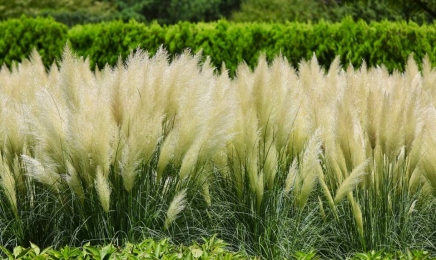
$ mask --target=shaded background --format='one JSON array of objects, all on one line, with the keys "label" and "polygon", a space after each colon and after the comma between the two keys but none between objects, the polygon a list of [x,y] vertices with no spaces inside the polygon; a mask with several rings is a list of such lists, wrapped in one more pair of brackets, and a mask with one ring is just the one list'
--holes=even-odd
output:
[{"label": "shaded background", "polygon": [[19,17],[24,14],[28,16],[52,16],[58,21],[71,26],[78,24],[91,23],[114,20],[120,20],[127,21],[132,19],[147,23],[155,21],[162,24],[173,24],[179,21],[204,22],[213,21],[224,18],[233,21],[248,21],[283,22],[288,21],[311,22],[317,22],[321,20],[336,22],[350,15],[354,20],[377,21],[385,20],[396,21],[400,20],[413,21],[420,24],[433,22],[436,7],[435,0],[381,0],[377,1],[371,0],[362,1],[350,0],[207,0],[104,0],[100,1],[82,0],[0,0],[0,20]]}]

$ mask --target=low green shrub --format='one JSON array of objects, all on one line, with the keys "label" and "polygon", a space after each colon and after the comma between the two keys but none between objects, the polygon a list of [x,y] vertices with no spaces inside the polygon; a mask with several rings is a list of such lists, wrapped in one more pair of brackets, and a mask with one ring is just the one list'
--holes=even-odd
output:
[{"label": "low green shrub", "polygon": [[432,61],[436,61],[436,50],[431,45],[436,39],[436,28],[431,25],[419,26],[413,23],[399,22],[376,22],[368,24],[363,21],[355,22],[348,18],[339,23],[320,22],[316,24],[296,23],[231,23],[223,20],[211,23],[196,23],[180,22],[174,25],[145,24],[132,21],[126,23],[119,21],[95,24],[78,25],[67,31],[67,27],[56,22],[52,19],[32,18],[22,18],[0,22],[0,31],[5,32],[0,37],[0,62],[10,66],[13,60],[20,61],[27,57],[33,48],[37,49],[42,56],[45,66],[51,65],[55,58],[60,58],[60,51],[68,39],[72,47],[80,56],[89,57],[91,68],[115,65],[120,57],[124,61],[130,51],[139,47],[153,54],[162,44],[172,56],[182,53],[184,49],[189,48],[194,52],[202,51],[204,57],[209,56],[213,65],[219,68],[224,63],[233,75],[239,63],[245,62],[253,69],[261,52],[270,60],[281,53],[293,66],[297,66],[302,59],[309,60],[315,53],[320,64],[327,68],[336,56],[340,56],[340,62],[345,66],[352,65],[357,68],[364,61],[370,66],[384,65],[390,71],[396,69],[403,71],[405,62],[410,54],[414,52],[415,58],[419,62],[427,53]]},{"label": "low green shrub", "polygon": [[429,25],[419,26],[413,23],[400,22],[396,23],[388,22],[383,22],[367,24],[363,21],[355,22],[350,19],[346,19],[340,23],[321,22],[316,24],[294,23],[277,24],[261,23],[232,23],[223,20],[215,23],[201,23],[195,24],[183,22],[170,26],[161,26],[154,24],[148,26],[134,22],[127,23],[115,22],[102,24],[78,26],[70,30],[69,37],[73,48],[81,55],[90,57],[92,67],[96,62],[100,67],[107,63],[115,65],[119,56],[126,58],[129,49],[140,47],[154,53],[161,44],[172,54],[181,53],[185,48],[189,48],[194,52],[202,51],[204,56],[210,56],[213,66],[220,67],[224,62],[229,70],[234,73],[239,63],[246,62],[251,68],[255,65],[260,54],[264,52],[270,61],[281,52],[295,67],[303,59],[309,60],[315,53],[320,64],[327,68],[337,55],[341,57],[341,63],[346,66],[350,64],[358,68],[364,60],[369,66],[384,65],[391,71],[395,69],[404,71],[404,64],[410,53],[414,53],[417,60],[421,60],[427,52],[432,60],[436,60],[436,53],[433,49],[431,43],[436,37],[436,31],[434,27]]},{"label": "low green shrub", "polygon": [[41,250],[37,245],[33,244],[28,248],[24,248],[19,245],[10,251],[0,245],[0,256],[6,256],[9,260],[16,259],[26,260],[35,259],[57,259],[55,260],[68,259],[135,259],[198,259],[202,260],[217,259],[256,259],[240,252],[231,252],[226,249],[227,244],[223,241],[214,237],[207,239],[203,239],[202,243],[194,243],[189,246],[174,245],[167,239],[162,239],[158,241],[147,239],[140,243],[136,244],[127,243],[127,244],[120,246],[112,244],[92,246],[90,242],[80,247],[70,247],[66,246],[57,250],[50,247]]},{"label": "low green shrub", "polygon": [[[218,260],[259,259],[254,257],[251,257],[242,252],[231,252],[226,249],[227,244],[214,236],[208,239],[203,239],[202,243],[194,243],[190,246],[174,245],[167,239],[155,240],[151,239],[147,239],[137,244],[126,243],[125,245],[120,246],[113,244],[100,245],[92,246],[89,242],[80,247],[71,247],[67,246],[57,249],[50,247],[41,250],[37,245],[33,244],[28,248],[24,248],[19,245],[10,251],[0,245],[0,255],[10,260],[17,259],[25,260],[38,259],[54,260],[71,259],[128,259],[179,259],[190,260],[194,259],[205,260]],[[436,259],[430,255],[428,251],[420,250],[408,250],[405,252],[394,252],[392,253],[381,250],[364,253],[357,253],[353,256],[346,259],[355,260],[389,260],[393,259],[404,260],[427,260]],[[292,259],[301,260],[317,260],[321,259],[316,251],[312,250],[307,252],[297,251],[292,255]]]},{"label": "low green shrub", "polygon": [[67,40],[68,27],[65,25],[57,22],[52,18],[30,18],[23,16],[18,19],[12,19],[0,22],[0,64],[5,64],[10,67],[14,61],[20,62],[30,56],[32,49],[37,49],[41,56],[44,63],[48,68],[56,59],[60,59],[61,54]]}]

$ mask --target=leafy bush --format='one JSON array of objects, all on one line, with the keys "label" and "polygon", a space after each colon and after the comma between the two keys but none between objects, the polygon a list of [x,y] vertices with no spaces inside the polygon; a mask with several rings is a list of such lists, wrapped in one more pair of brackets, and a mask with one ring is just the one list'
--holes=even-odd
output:
[{"label": "leafy bush", "polygon": [[68,28],[64,25],[56,22],[52,19],[46,18],[28,18],[23,16],[19,19],[11,19],[0,23],[0,31],[2,32],[0,38],[0,64],[5,64],[10,67],[13,61],[20,61],[26,59],[30,54],[33,49],[37,49],[41,56],[45,65],[48,67],[57,59],[59,59],[63,49],[67,40],[67,34]]},{"label": "leafy bush", "polygon": [[173,54],[180,53],[185,48],[189,48],[195,52],[202,51],[203,55],[210,56],[214,66],[220,67],[223,62],[233,75],[239,63],[246,61],[252,68],[256,63],[257,59],[263,51],[270,60],[281,52],[296,67],[301,59],[309,59],[315,52],[320,63],[327,67],[333,61],[336,56],[340,56],[342,64],[347,65],[360,66],[363,60],[370,66],[383,64],[391,71],[395,69],[404,70],[404,62],[410,53],[414,53],[417,60],[422,59],[427,52],[433,60],[435,54],[430,43],[434,34],[434,28],[430,26],[420,26],[413,24],[384,22],[368,24],[362,21],[356,23],[351,20],[345,20],[341,23],[333,24],[322,22],[314,25],[297,23],[277,24],[235,24],[224,21],[210,24],[201,24],[180,23],[176,25],[163,27],[155,24],[148,27],[134,22],[124,24],[119,22],[106,24],[80,26],[72,29],[69,34],[72,47],[81,55],[90,55],[91,65],[96,63],[102,66],[107,62],[114,66],[119,56],[126,57],[128,48],[134,49],[139,46],[153,52],[162,44]]},{"label": "leafy bush", "polygon": [[73,27],[68,33],[68,37],[71,44],[78,55],[85,57],[90,57],[91,66],[94,68],[97,63],[101,68],[107,63],[111,65],[116,64],[120,56],[124,60],[131,51],[140,47],[154,54],[158,48],[165,42],[165,28],[156,23],[149,26],[132,21],[128,23],[116,22],[96,24],[80,25]]},{"label": "leafy bush", "polygon": [[47,68],[52,63],[55,57],[59,57],[61,48],[68,39],[72,47],[80,56],[89,57],[92,70],[97,65],[101,68],[107,64],[114,66],[120,58],[124,61],[130,51],[139,47],[147,50],[153,55],[162,44],[173,57],[189,47],[194,53],[202,51],[204,57],[209,56],[214,67],[220,68],[224,62],[232,76],[241,62],[245,62],[253,69],[260,54],[265,53],[269,61],[281,53],[296,67],[302,59],[309,60],[315,53],[320,64],[327,68],[336,56],[340,56],[341,62],[344,66],[352,65],[357,68],[364,61],[370,66],[385,65],[390,72],[396,69],[404,71],[404,63],[410,54],[414,52],[416,60],[421,60],[427,52],[432,61],[436,60],[436,53],[431,46],[436,36],[435,26],[419,26],[413,23],[397,22],[399,23],[384,22],[368,24],[362,21],[356,23],[349,18],[339,23],[321,22],[317,24],[291,23],[282,24],[254,23],[233,23],[225,21],[195,24],[184,22],[169,26],[164,26],[154,23],[147,25],[132,21],[125,23],[119,21],[97,24],[79,25],[70,29],[67,37],[65,26],[58,24],[51,19],[38,19],[22,18],[22,20],[13,20],[0,23],[6,33],[0,39],[0,61],[10,67],[13,60],[19,61],[28,56],[34,47],[40,52]]},{"label": "leafy bush", "polygon": [[413,251],[408,250],[405,252],[396,252],[394,253],[386,252],[383,250],[377,251],[373,251],[366,253],[358,253],[354,255],[352,259],[357,260],[368,260],[375,259],[388,260],[393,259],[406,260],[417,259],[421,260],[434,259],[434,257],[430,256],[429,252],[428,252],[424,250],[411,250]]},{"label": "leafy bush", "polygon": [[[100,246],[92,246],[88,243],[79,248],[66,247],[56,250],[50,247],[42,250],[35,244],[31,244],[31,248],[24,248],[19,246],[10,251],[5,248],[0,246],[0,252],[10,259],[20,259],[24,260],[29,259],[134,259],[138,258],[155,259],[198,259],[202,260],[215,259],[257,259],[241,253],[236,253],[227,251],[225,242],[214,237],[208,239],[204,239],[202,244],[195,243],[190,246],[176,246],[170,243],[166,238],[159,241],[148,239],[137,244],[128,243],[122,247],[111,244]],[[364,253],[357,253],[352,257],[346,259],[357,260],[381,259],[386,260],[392,259],[409,260],[413,259],[418,260],[423,260],[432,259],[427,251],[419,250],[409,250],[405,253],[400,252],[390,253],[381,250]],[[293,259],[302,260],[311,260],[320,259],[315,251],[306,252],[298,251],[293,255]]]},{"label": "leafy bush", "polygon": [[177,246],[170,243],[166,238],[159,241],[148,239],[137,244],[128,243],[122,247],[111,244],[103,246],[92,246],[88,243],[79,248],[63,247],[57,251],[51,247],[41,250],[36,244],[31,244],[31,248],[24,248],[19,246],[10,251],[5,248],[0,246],[0,251],[10,259],[20,259],[24,260],[29,259],[138,259],[201,259],[205,260],[212,259],[251,259],[242,253],[236,253],[230,252],[225,249],[226,245],[223,241],[212,237],[209,239],[204,239],[202,244],[195,243],[190,246]]}]

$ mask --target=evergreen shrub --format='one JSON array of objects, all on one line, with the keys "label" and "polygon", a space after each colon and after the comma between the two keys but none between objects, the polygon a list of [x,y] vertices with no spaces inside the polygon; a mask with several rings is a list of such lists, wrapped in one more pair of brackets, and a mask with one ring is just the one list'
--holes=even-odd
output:
[{"label": "evergreen shrub", "polygon": [[53,63],[55,59],[59,59],[68,38],[67,37],[68,27],[65,25],[57,22],[52,18],[30,18],[23,16],[19,19],[12,19],[0,22],[0,64],[5,64],[10,67],[14,60],[18,62],[28,58],[33,48],[37,49],[44,63],[47,67]]},{"label": "evergreen shrub", "polygon": [[223,20],[211,23],[198,23],[180,22],[174,25],[161,25],[157,23],[146,24],[133,21],[127,22],[117,21],[94,24],[78,25],[68,30],[66,26],[47,18],[23,18],[0,22],[0,62],[10,66],[13,60],[20,61],[29,56],[32,49],[36,48],[42,57],[45,65],[49,66],[60,53],[67,40],[71,43],[71,47],[80,56],[89,57],[92,70],[97,65],[101,68],[107,63],[113,67],[121,56],[124,61],[130,51],[139,47],[154,54],[161,45],[173,56],[182,53],[187,47],[193,52],[203,51],[203,57],[209,56],[213,65],[220,68],[224,62],[232,74],[239,63],[246,62],[252,69],[256,63],[260,53],[265,53],[269,61],[281,53],[295,67],[302,59],[309,60],[315,53],[320,64],[328,68],[336,56],[340,56],[341,65],[359,67],[364,60],[368,66],[384,65],[390,71],[395,69],[403,71],[405,62],[410,54],[414,53],[416,61],[420,62],[427,53],[431,61],[436,61],[436,52],[431,43],[436,40],[436,31],[434,26],[402,22],[375,22],[369,24],[363,21],[356,22],[351,19],[345,19],[340,23],[320,22],[316,24],[296,23],[234,23]]}]

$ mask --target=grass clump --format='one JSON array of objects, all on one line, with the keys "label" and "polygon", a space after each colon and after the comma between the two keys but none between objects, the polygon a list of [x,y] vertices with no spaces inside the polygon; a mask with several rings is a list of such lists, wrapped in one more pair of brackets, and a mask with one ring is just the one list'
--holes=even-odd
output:
[{"label": "grass clump", "polygon": [[292,68],[284,57],[278,57],[269,64],[263,55],[254,71],[241,63],[233,80],[227,74],[224,66],[219,74],[206,58],[186,52],[169,62],[167,53],[161,49],[152,57],[140,50],[131,54],[126,63],[91,71],[87,59],[77,58],[67,47],[61,61],[46,71],[38,54],[34,52],[30,59],[9,70],[4,66],[0,72],[0,243],[10,250],[17,245],[27,247],[34,243],[44,247],[79,246],[86,242],[119,244],[166,237],[175,243],[189,244],[201,237],[209,237],[214,234],[228,243],[230,248],[268,259],[291,258],[297,251],[312,252],[315,248],[319,257],[342,258],[354,253],[384,250],[391,252],[417,248],[436,253],[434,225],[436,167],[434,163],[436,139],[434,135],[435,73],[426,58],[420,71],[412,58],[408,61],[406,73],[390,73],[384,68],[342,69],[337,58],[326,73],[314,57],[309,61],[302,61],[298,69]]}]

